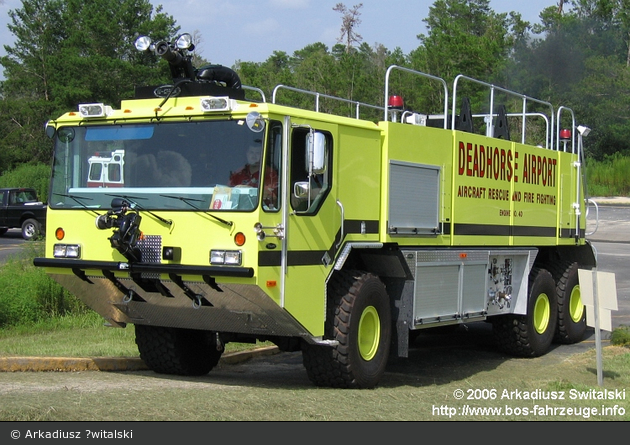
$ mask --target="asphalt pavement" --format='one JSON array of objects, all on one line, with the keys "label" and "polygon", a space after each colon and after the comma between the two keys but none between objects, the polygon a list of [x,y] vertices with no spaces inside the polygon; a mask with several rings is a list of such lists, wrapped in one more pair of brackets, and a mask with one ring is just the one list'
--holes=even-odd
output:
[{"label": "asphalt pavement", "polygon": [[[88,357],[84,358],[70,357],[0,357],[0,372],[43,371],[128,371],[147,370],[148,368],[140,358],[134,357]],[[630,222],[622,221],[623,227],[620,231],[618,225],[612,224],[598,225],[594,224],[595,219],[594,215],[589,215],[587,229],[596,231],[588,237],[592,242],[613,242],[630,243]],[[278,347],[273,346],[250,350],[224,354],[221,359],[221,363],[234,364],[240,363],[262,355],[271,355],[279,353]],[[590,199],[597,205],[590,208],[589,213],[593,211],[597,212],[597,207],[606,205],[621,206],[630,206],[630,198],[620,197],[596,197]]]}]

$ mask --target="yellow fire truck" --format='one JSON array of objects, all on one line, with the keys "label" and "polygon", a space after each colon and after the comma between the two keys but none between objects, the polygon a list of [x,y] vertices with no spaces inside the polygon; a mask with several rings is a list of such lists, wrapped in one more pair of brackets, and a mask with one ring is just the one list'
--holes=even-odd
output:
[{"label": "yellow fire truck", "polygon": [[[370,105],[279,85],[268,102],[262,90],[242,85],[237,73],[218,64],[192,68],[190,35],[184,34],[172,42],[154,42],[143,36],[135,44],[140,51],[152,51],[170,63],[172,85],[136,88],[136,98],[123,101],[119,110],[97,103],[79,105],[78,109],[49,122],[46,129],[55,146],[44,257],[33,261],[116,328],[133,324],[141,359],[158,374],[204,375],[217,364],[227,342],[271,341],[283,351],[301,351],[308,378],[317,386],[369,388],[379,384],[390,357],[407,357],[411,341],[420,330],[479,321],[491,322],[498,347],[516,356],[530,357],[544,354],[553,342],[580,342],[586,327],[577,268],[593,269],[597,260],[585,234],[588,200],[584,181],[582,139],[589,128],[577,125],[572,111],[460,75],[450,87],[440,78],[395,65],[386,71],[383,105]],[[443,110],[433,114],[405,110],[400,97],[389,93],[394,73],[433,82],[443,97]],[[118,153],[124,176],[114,185],[90,186],[89,165],[93,153]],[[490,108],[475,113],[460,91],[470,84],[487,90]],[[356,110],[356,116],[341,116],[319,111],[322,99],[338,100]],[[310,96],[315,108],[307,110],[280,104],[278,98],[287,92]],[[498,103],[499,96],[521,104],[515,113]],[[536,120],[541,140],[532,143],[528,132]],[[383,116],[371,120],[360,117],[366,108]]]}]

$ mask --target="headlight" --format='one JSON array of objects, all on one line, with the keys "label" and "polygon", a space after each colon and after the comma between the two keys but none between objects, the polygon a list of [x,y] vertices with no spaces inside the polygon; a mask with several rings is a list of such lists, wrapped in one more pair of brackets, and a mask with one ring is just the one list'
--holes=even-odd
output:
[{"label": "headlight", "polygon": [[229,265],[240,266],[242,262],[242,251],[212,250],[210,253],[210,263],[213,265]]},{"label": "headlight", "polygon": [[240,265],[241,263],[241,252],[239,251],[226,251],[225,254],[225,264],[228,265]]},{"label": "headlight", "polygon": [[80,258],[81,250],[79,245],[63,244],[55,244],[53,250],[53,256],[56,258]]}]

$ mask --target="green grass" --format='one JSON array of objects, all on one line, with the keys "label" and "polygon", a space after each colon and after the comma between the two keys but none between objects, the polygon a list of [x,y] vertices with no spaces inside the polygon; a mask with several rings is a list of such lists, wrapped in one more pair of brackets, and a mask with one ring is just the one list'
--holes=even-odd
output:
[{"label": "green grass", "polygon": [[[185,378],[141,373],[0,373],[0,386],[4,386],[0,408],[0,421],[317,421],[522,421],[526,420],[539,421],[630,421],[630,400],[626,395],[602,400],[581,400],[570,395],[575,393],[587,394],[605,389],[623,395],[630,384],[630,349],[610,345],[603,349],[604,388],[597,385],[595,351],[574,354],[563,360],[541,358],[529,359],[511,359],[488,353],[483,347],[476,352],[454,346],[414,352],[405,364],[392,366],[379,386],[372,390],[351,390],[320,388],[311,385],[297,360],[284,361],[280,354],[277,365],[260,364],[254,361],[245,364],[220,366],[207,376]],[[563,393],[563,400],[523,398],[525,392],[532,394]],[[465,407],[473,407],[475,412],[463,411]],[[461,390],[464,399],[454,397]],[[534,414],[534,406],[543,411]]]},{"label": "green grass", "polygon": [[[139,353],[135,343],[135,330],[133,325],[129,325],[125,328],[106,327],[103,318],[94,312],[87,311],[79,314],[54,317],[34,323],[7,327],[0,329],[0,356],[35,356],[58,357],[138,357]],[[238,343],[227,343],[226,352],[234,352],[258,347],[271,345],[271,343],[243,344]]]},{"label": "green grass", "polygon": [[608,157],[602,161],[590,160],[586,160],[587,183],[589,196],[630,196],[630,156],[623,156],[619,153]]},{"label": "green grass", "polygon": [[[131,357],[139,355],[135,342],[135,330],[133,325],[122,328],[106,327],[104,319],[49,277],[42,268],[38,268],[33,265],[33,258],[43,255],[44,241],[24,243],[25,248],[21,253],[10,258],[0,269],[0,312],[0,356],[15,356],[94,357],[120,356]],[[245,344],[237,343],[227,343],[225,352],[234,352],[260,346],[268,346],[272,343]]]},{"label": "green grass", "polygon": [[103,318],[93,312],[88,312],[83,314],[60,316],[25,325],[7,327],[0,330],[0,356],[40,356],[63,357],[134,357],[139,355],[135,342],[134,330],[133,325],[123,329],[105,327]]},{"label": "green grass", "polygon": [[36,268],[33,264],[33,258],[44,255],[44,241],[32,241],[24,244],[24,250],[10,258],[0,269],[0,322],[0,327],[26,325],[69,314],[78,314],[85,313],[87,309],[82,302],[65,290],[47,275],[42,268]]}]

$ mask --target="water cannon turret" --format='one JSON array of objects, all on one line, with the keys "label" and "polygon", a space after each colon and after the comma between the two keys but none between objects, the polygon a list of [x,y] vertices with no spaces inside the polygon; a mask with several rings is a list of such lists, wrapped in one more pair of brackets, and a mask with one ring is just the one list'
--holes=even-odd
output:
[{"label": "water cannon turret", "polygon": [[141,36],[135,41],[135,48],[142,52],[152,52],[168,62],[170,67],[172,76],[174,81],[181,79],[195,80],[195,70],[192,64],[192,52],[195,47],[192,41],[192,35],[185,33],[177,37],[174,42],[162,41],[155,43],[147,36]]},{"label": "water cannon turret", "polygon": [[112,209],[103,215],[99,215],[96,219],[96,227],[100,230],[113,229],[113,234],[109,239],[112,248],[116,249],[131,262],[136,262],[141,261],[141,252],[138,246],[138,242],[142,234],[139,227],[141,222],[142,217],[134,210],[132,204],[128,201],[122,198],[114,198],[111,203]]},{"label": "water cannon turret", "polygon": [[[244,95],[240,78],[234,70],[221,65],[206,65],[196,69],[192,63],[194,46],[191,34],[184,33],[180,35],[172,42],[164,41],[154,42],[147,36],[141,36],[136,39],[135,44],[136,49],[142,52],[152,53],[168,62],[173,80],[173,85],[167,88],[151,89],[151,94],[155,97],[164,97],[162,91],[168,91],[167,97],[190,94],[203,94],[228,96],[235,99],[243,99]],[[216,86],[220,89],[226,87],[227,91],[220,91],[211,87]],[[144,97],[142,92],[140,97],[136,88],[137,98]]]}]

